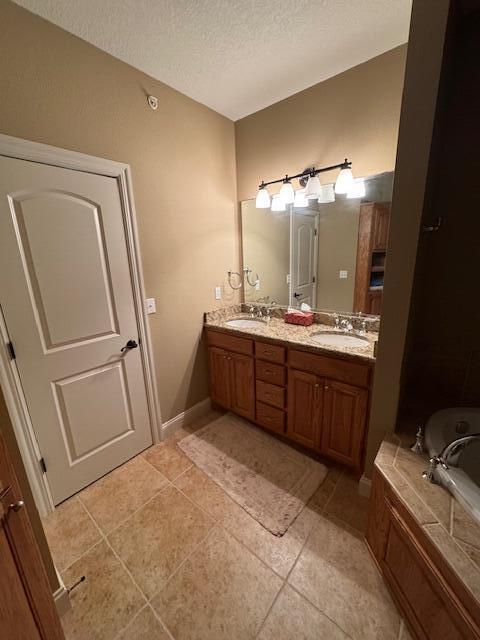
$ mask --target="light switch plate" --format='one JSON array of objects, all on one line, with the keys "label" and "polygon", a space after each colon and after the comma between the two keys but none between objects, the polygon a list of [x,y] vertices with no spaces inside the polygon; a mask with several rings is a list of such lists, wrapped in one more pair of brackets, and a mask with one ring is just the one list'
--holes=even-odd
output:
[{"label": "light switch plate", "polygon": [[260,281],[259,278],[256,284],[255,287],[256,290],[260,290]]},{"label": "light switch plate", "polygon": [[152,314],[156,313],[156,305],[155,298],[149,298],[145,300],[146,308],[146,313],[148,314]]},{"label": "light switch plate", "polygon": [[220,286],[216,286],[215,289],[215,299],[217,300],[221,300],[222,297],[221,292],[221,288]]},{"label": "light switch plate", "polygon": [[348,277],[348,271],[346,270],[340,270],[339,273],[339,278],[342,279],[347,279]]}]

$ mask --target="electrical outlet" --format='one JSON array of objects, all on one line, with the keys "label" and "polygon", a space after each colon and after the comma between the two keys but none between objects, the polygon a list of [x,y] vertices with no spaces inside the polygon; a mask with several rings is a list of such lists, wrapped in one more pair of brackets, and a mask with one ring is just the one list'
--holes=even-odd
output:
[{"label": "electrical outlet", "polygon": [[340,270],[339,273],[339,278],[342,279],[347,279],[348,277],[348,271],[346,270]]},{"label": "electrical outlet", "polygon": [[155,298],[149,298],[145,300],[146,308],[146,313],[148,314],[152,314],[156,313],[156,305]]},{"label": "electrical outlet", "polygon": [[289,285],[291,281],[291,279],[290,274],[287,274],[286,277],[286,284],[288,284]]},{"label": "electrical outlet", "polygon": [[216,286],[215,289],[215,299],[217,300],[221,300],[222,297],[221,292],[221,288],[220,286]]}]

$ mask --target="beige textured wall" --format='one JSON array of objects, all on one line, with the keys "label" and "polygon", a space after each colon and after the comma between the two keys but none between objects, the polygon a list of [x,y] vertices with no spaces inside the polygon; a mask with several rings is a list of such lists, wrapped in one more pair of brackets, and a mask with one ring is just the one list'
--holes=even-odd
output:
[{"label": "beige textured wall", "polygon": [[[236,122],[237,183],[239,200],[253,198],[260,181],[280,178],[286,173],[295,174],[312,165],[326,166],[340,162],[347,156],[353,163],[354,173],[358,176],[366,176],[394,169],[406,50],[405,44],[386,53]],[[335,180],[333,174],[323,174],[324,183]]]},{"label": "beige textured wall", "polygon": [[[131,164],[147,295],[157,298],[157,314],[148,317],[152,334],[163,420],[167,420],[208,396],[204,346],[200,344],[203,311],[216,307],[213,287],[224,283],[227,268],[238,264],[234,124],[226,118],[6,0],[0,0],[0,75],[1,79],[0,132]],[[159,98],[159,111],[154,112],[147,107],[146,95],[151,93]],[[233,296],[227,291],[229,303]]]}]

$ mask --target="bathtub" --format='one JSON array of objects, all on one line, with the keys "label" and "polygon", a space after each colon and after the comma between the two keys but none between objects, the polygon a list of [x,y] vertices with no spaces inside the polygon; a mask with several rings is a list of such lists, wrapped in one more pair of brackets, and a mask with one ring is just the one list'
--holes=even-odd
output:
[{"label": "bathtub", "polygon": [[[435,479],[452,493],[464,507],[468,509],[476,519],[480,521],[480,440],[469,443],[449,464],[449,469],[445,470],[439,464],[434,473]],[[437,455],[452,441],[466,435],[480,433],[480,408],[469,408],[461,407],[441,410],[435,413],[430,417],[425,426],[425,443],[429,456]]]}]

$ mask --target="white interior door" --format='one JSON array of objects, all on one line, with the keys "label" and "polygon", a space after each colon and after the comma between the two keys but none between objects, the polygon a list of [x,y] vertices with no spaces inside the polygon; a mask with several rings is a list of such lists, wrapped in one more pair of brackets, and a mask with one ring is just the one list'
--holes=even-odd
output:
[{"label": "white interior door", "polygon": [[150,445],[152,441],[141,352],[139,347],[121,351],[128,340],[139,340],[120,193],[117,181],[113,178],[0,156],[0,302],[16,356],[16,361],[31,420],[47,470],[47,478],[55,505]]},{"label": "white interior door", "polygon": [[294,307],[300,307],[301,303],[305,303],[314,308],[316,304],[316,280],[317,258],[317,237],[318,215],[304,214],[298,213],[292,207],[291,220],[290,283],[290,305]]}]

